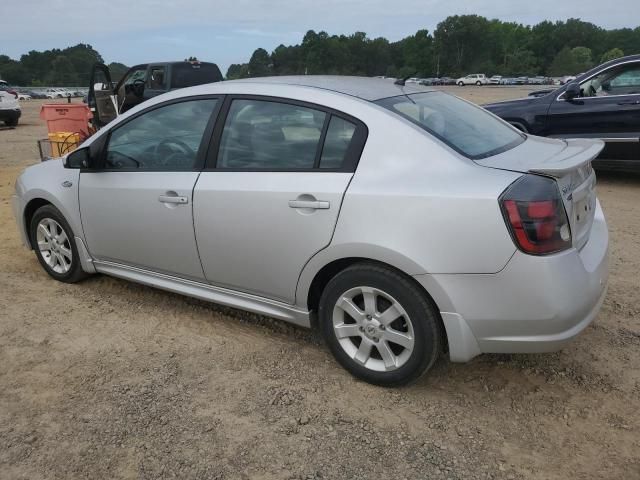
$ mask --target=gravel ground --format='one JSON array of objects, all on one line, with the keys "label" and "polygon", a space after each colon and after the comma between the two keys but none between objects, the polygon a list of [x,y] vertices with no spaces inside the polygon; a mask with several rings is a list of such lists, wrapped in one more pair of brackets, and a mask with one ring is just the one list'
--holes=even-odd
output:
[{"label": "gravel ground", "polygon": [[[255,479],[363,479],[374,478],[415,479],[640,479],[640,214],[640,176],[600,174],[599,195],[608,218],[611,236],[611,278],[608,296],[597,320],[563,352],[544,355],[484,355],[467,364],[453,364],[442,358],[428,376],[412,386],[395,390],[379,388],[354,380],[335,363],[316,333],[282,323],[100,275],[76,285],[58,284],[41,270],[33,253],[21,248],[10,209],[10,196],[19,170],[37,160],[36,140],[47,134],[38,116],[40,101],[24,102],[24,116],[17,130],[0,130],[0,312],[0,479],[140,478]],[[451,88],[476,103],[525,95],[526,88]]]}]

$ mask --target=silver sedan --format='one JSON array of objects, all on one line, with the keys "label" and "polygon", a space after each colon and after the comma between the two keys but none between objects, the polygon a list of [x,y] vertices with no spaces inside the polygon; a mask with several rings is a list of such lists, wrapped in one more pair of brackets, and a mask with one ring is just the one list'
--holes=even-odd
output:
[{"label": "silver sedan", "polygon": [[601,141],[544,139],[526,135],[484,110],[451,95],[417,86],[400,86],[380,79],[305,76],[253,79],[204,85],[160,95],[119,116],[70,155],[27,168],[17,180],[13,208],[25,246],[34,250],[44,270],[58,281],[76,282],[91,274],[102,273],[289,321],[307,327],[317,324],[337,361],[358,378],[381,385],[399,385],[420,377],[445,350],[452,361],[464,362],[484,352],[545,352],[559,349],[593,321],[602,303],[607,284],[608,232],[595,191],[595,176],[590,164],[602,148]]}]

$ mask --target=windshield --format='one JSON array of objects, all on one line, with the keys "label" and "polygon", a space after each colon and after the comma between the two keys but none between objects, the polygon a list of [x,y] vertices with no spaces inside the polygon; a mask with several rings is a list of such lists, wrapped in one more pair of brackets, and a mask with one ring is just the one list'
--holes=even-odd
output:
[{"label": "windshield", "polygon": [[472,159],[484,158],[511,149],[524,141],[525,136],[513,128],[496,118],[485,110],[451,95],[440,92],[427,92],[388,98],[375,102],[426,130],[455,150]]}]

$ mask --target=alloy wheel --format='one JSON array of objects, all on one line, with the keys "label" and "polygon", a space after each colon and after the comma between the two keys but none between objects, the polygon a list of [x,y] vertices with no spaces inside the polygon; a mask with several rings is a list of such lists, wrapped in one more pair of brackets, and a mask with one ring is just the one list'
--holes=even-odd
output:
[{"label": "alloy wheel", "polygon": [[56,273],[61,274],[65,274],[71,269],[73,261],[73,255],[70,240],[61,225],[56,221],[51,218],[42,218],[37,226],[36,238],[39,251],[47,266]]},{"label": "alloy wheel", "polygon": [[359,286],[348,290],[338,297],[332,313],[333,331],[341,347],[350,358],[370,370],[384,372],[393,371],[403,366],[410,358],[415,346],[415,337],[412,322],[402,305],[390,295],[380,289],[364,286]]}]

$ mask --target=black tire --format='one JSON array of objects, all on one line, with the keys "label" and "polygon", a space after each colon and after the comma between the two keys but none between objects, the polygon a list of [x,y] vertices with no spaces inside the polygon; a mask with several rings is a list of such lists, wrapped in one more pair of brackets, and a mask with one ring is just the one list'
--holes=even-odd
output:
[{"label": "black tire", "polygon": [[[29,230],[31,242],[39,262],[44,269],[50,276],[59,281],[67,283],[75,283],[89,276],[83,271],[80,263],[80,259],[73,232],[66,220],[59,210],[52,205],[46,205],[39,208],[34,214],[31,220]],[[38,247],[37,234],[37,229],[40,221],[47,218],[55,220],[64,231],[68,240],[65,244],[72,252],[71,266],[67,272],[63,273],[56,272],[47,263]]]},{"label": "black tire", "polygon": [[[443,334],[441,321],[438,311],[425,293],[412,281],[404,275],[388,267],[372,263],[359,263],[346,268],[331,279],[325,288],[320,299],[318,317],[323,336],[336,360],[348,371],[357,378],[373,384],[390,387],[403,385],[416,380],[429,370],[441,354]],[[351,289],[358,286],[371,287],[381,290],[392,297],[402,306],[410,320],[414,335],[413,349],[405,363],[391,371],[374,371],[351,358],[340,344],[333,327],[333,310],[339,298]]]},{"label": "black tire", "polygon": [[18,124],[19,119],[17,118],[11,118],[13,119],[5,120],[5,122],[6,126],[11,127],[16,127]]},{"label": "black tire", "polygon": [[463,85],[464,87],[464,83],[461,81],[457,83],[457,85],[462,87]]},{"label": "black tire", "polygon": [[476,86],[482,86],[482,83],[479,81],[477,81],[476,84]]}]

